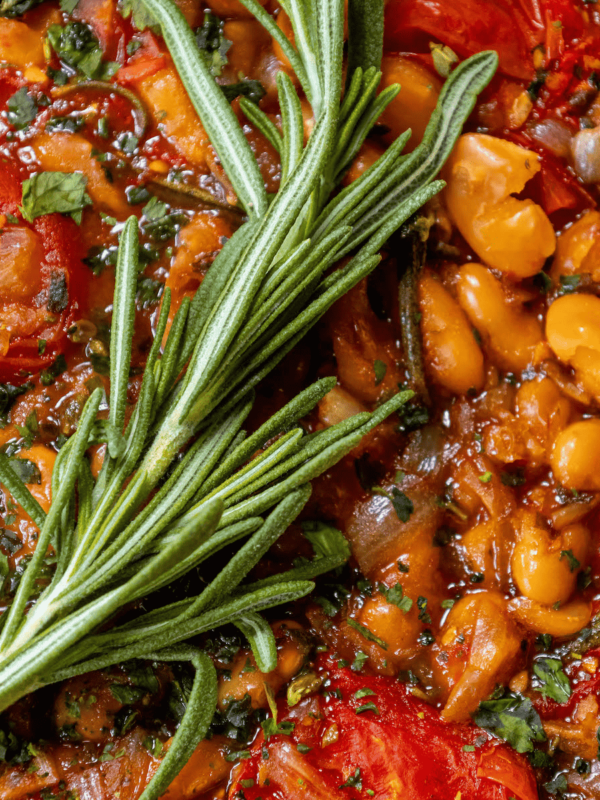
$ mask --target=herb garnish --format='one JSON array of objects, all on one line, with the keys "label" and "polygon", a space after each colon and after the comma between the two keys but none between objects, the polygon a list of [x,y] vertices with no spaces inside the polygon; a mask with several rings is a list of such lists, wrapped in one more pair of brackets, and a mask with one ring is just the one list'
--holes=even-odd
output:
[{"label": "herb garnish", "polygon": [[533,742],[540,742],[546,739],[540,718],[529,699],[519,695],[508,692],[501,697],[482,702],[473,716],[475,723],[481,727],[491,732],[508,742],[518,753],[533,752]]},{"label": "herb garnish", "polygon": [[71,215],[77,223],[81,223],[82,210],[92,202],[86,191],[87,178],[79,173],[47,172],[41,172],[24,181],[22,189],[22,212],[25,219],[31,223],[37,217],[56,212]]},{"label": "herb garnish", "polygon": [[571,695],[571,688],[569,680],[567,676],[564,672],[562,661],[557,658],[543,657],[536,660],[533,665],[533,671],[539,680],[540,685],[533,688],[542,693],[544,697],[549,697],[559,703],[566,703]]},{"label": "herb garnish", "polygon": [[28,127],[31,122],[35,119],[38,110],[38,106],[34,97],[28,93],[27,87],[22,87],[8,99],[7,106],[7,120],[11,126],[18,130],[22,130]]}]

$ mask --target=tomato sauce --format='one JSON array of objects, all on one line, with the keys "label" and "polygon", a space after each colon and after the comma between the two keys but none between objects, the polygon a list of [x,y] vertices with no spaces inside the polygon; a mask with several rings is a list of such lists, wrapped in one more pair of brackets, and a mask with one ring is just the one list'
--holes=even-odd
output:
[{"label": "tomato sauce", "polygon": [[[352,453],[314,482],[310,504],[254,571],[259,579],[313,554],[309,532],[324,525],[341,532],[352,550],[348,566],[320,579],[314,594],[291,608],[277,624],[278,668],[264,677],[234,629],[203,640],[219,671],[219,710],[210,732],[166,795],[170,800],[355,797],[455,800],[533,800],[538,797],[598,798],[600,549],[596,427],[600,397],[599,236],[600,132],[600,11],[579,0],[446,0],[391,0],[386,4],[383,85],[400,81],[402,90],[374,129],[345,179],[350,183],[410,124],[412,150],[422,135],[448,70],[459,60],[488,47],[499,52],[499,73],[479,101],[442,175],[448,186],[384,249],[381,267],[342,298],[260,386],[249,424],[255,427],[316,378],[333,375],[338,383],[302,425],[317,431],[382,402],[402,387],[416,392],[405,413],[380,425]],[[114,0],[80,0],[70,15],[50,1],[0,25],[0,445],[44,509],[50,506],[52,465],[94,387],[106,388],[117,237],[130,213],[140,217],[141,240],[135,339],[126,415],[135,405],[165,286],[172,290],[173,311],[198,288],[223,244],[244,220],[233,190],[183,88],[161,36],[120,15]],[[49,688],[21,701],[0,720],[0,796],[6,800],[78,797],[82,800],[136,800],[158,767],[176,731],[189,675],[160,664],[126,665]],[[276,43],[236,0],[177,2],[194,30],[212,23],[229,46],[216,72],[218,82],[259,92],[261,108],[279,124],[275,74],[290,69]],[[2,608],[6,610],[37,539],[37,528],[7,495],[2,495]],[[54,211],[29,218],[23,200],[28,180],[41,172],[85,175],[87,198],[71,215]],[[90,47],[99,47],[108,72],[73,82],[79,68],[49,46],[47,35],[51,25],[75,25]],[[232,101],[270,192],[278,191],[280,171],[278,154]],[[277,2],[264,5],[284,31],[290,28]],[[104,445],[89,448],[92,472],[99,473]],[[172,587],[174,598],[185,596],[189,582]],[[306,132],[314,124],[307,105],[303,110]]]}]

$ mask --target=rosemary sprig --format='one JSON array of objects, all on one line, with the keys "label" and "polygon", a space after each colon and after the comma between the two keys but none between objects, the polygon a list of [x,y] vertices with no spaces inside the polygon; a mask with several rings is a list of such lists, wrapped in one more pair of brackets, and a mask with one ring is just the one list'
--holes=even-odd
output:
[{"label": "rosemary sprig", "polygon": [[[334,380],[322,380],[305,390],[248,438],[243,430],[257,384],[342,294],[375,269],[385,240],[442,185],[435,178],[474,103],[477,92],[490,80],[496,65],[495,53],[480,54],[460,65],[447,81],[422,143],[409,157],[401,156],[407,133],[355,183],[329,199],[386,104],[398,93],[392,86],[378,96],[382,2],[375,3],[368,48],[351,43],[354,69],[342,100],[343,0],[286,0],[283,4],[293,23],[297,51],[282,41],[315,114],[315,127],[304,146],[299,94],[286,74],[277,76],[283,130],[281,134],[258,107],[242,101],[244,111],[281,152],[281,190],[269,202],[255,160],[229,104],[208,71],[184,17],[171,0],[141,0],[160,27],[183,82],[249,218],[221,250],[192,302],[182,302],[160,355],[171,302],[167,289],[137,403],[126,426],[124,420],[134,317],[138,243],[137,219],[128,219],[120,238],[111,342],[111,383],[108,420],[97,419],[102,393],[98,389],[87,401],[76,433],[59,452],[53,476],[53,501],[47,516],[19,481],[6,458],[0,457],[0,481],[40,527],[38,547],[24,573],[12,605],[3,617],[0,639],[0,710],[40,686],[133,658],[180,659],[190,661],[197,674],[187,712],[167,756],[141,798],[157,799],[205,733],[216,705],[215,673],[206,656],[185,643],[189,638],[229,622],[236,623],[251,644],[260,668],[267,673],[276,666],[274,635],[258,612],[310,593],[314,577],[344,562],[345,554],[316,558],[312,563],[255,584],[245,582],[249,572],[302,509],[310,494],[310,481],[355,447],[364,435],[407,400],[411,393],[400,393],[370,414],[361,414],[308,437],[297,423],[333,386]],[[97,631],[118,609],[164,587],[226,547],[238,542],[237,554],[199,595],[166,605],[105,632]],[[35,604],[30,605],[34,586],[50,544],[56,552],[56,573]],[[85,453],[91,442],[107,441],[107,454],[98,480],[93,479]],[[255,0],[241,0],[274,35],[282,38],[272,19]],[[329,271],[341,255],[353,254],[343,269]]]}]

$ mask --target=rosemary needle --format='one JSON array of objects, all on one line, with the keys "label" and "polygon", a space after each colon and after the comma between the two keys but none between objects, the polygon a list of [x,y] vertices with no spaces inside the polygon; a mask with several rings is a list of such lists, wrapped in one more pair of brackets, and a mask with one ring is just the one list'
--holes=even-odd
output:
[{"label": "rosemary needle", "polygon": [[[108,421],[96,418],[102,394],[98,389],[87,401],[76,433],[59,452],[53,474],[53,501],[47,516],[18,480],[6,458],[0,456],[0,480],[40,528],[38,547],[24,573],[13,603],[2,619],[0,639],[0,711],[38,687],[133,658],[189,661],[197,673],[183,720],[163,763],[141,797],[153,800],[163,793],[206,732],[216,706],[216,675],[209,658],[185,640],[230,621],[237,624],[249,640],[261,670],[273,670],[276,656],[273,634],[259,611],[309,594],[314,577],[344,562],[345,550],[253,585],[245,581],[248,573],[301,510],[310,495],[310,481],[352,450],[366,433],[405,403],[411,393],[399,393],[371,414],[362,414],[308,437],[297,423],[332,387],[335,380],[322,380],[305,390],[248,438],[242,428],[253,403],[253,388],[342,294],[371,272],[380,261],[379,249],[396,229],[443,185],[436,178],[480,92],[491,79],[498,59],[494,53],[482,53],[462,63],[447,80],[420,147],[403,157],[404,135],[356,182],[330,198],[381,112],[398,91],[392,87],[378,95],[383,2],[358,3],[352,36],[371,18],[364,45],[351,41],[352,71],[342,98],[343,0],[314,0],[310,16],[301,0],[286,0],[297,48],[282,42],[316,117],[313,132],[304,144],[300,98],[290,78],[282,72],[277,80],[282,119],[281,134],[258,107],[240,103],[250,119],[280,151],[282,184],[275,198],[268,200],[258,166],[234,113],[197,50],[194,35],[173,0],[139,0],[161,29],[179,75],[249,219],[225,244],[191,303],[185,300],[175,315],[162,356],[160,350],[170,309],[170,292],[165,292],[155,341],[148,358],[138,402],[126,427],[124,413],[133,330],[138,243],[137,219],[127,220],[119,244],[111,344],[111,383]],[[123,606],[160,589],[234,542],[238,551],[200,595],[144,613],[104,634],[97,630]],[[51,582],[25,615],[48,546],[56,552],[56,571]],[[106,441],[109,447],[98,480],[93,480],[85,452],[91,442]],[[273,21],[256,0],[240,0],[274,36],[282,36]],[[329,269],[344,254],[352,255],[343,269]],[[256,459],[251,456],[276,437]]]}]

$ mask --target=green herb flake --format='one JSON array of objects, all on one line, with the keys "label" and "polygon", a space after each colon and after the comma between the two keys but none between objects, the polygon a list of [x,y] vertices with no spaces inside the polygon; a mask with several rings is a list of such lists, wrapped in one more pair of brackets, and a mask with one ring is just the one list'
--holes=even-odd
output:
[{"label": "green herb flake", "polygon": [[375,643],[383,649],[387,650],[388,646],[385,641],[371,632],[369,628],[359,623],[354,619],[349,617],[347,620],[348,625],[356,630],[367,640]]},{"label": "green herb flake", "polygon": [[375,360],[373,365],[374,369],[375,381],[375,385],[378,386],[384,380],[387,370],[387,364],[380,360]]},{"label": "green herb flake", "polygon": [[351,666],[351,670],[355,672],[359,672],[362,670],[369,658],[367,654],[361,651],[357,651],[354,661]]},{"label": "green herb flake", "polygon": [[567,294],[572,293],[576,290],[580,283],[581,279],[581,275],[561,275],[559,281],[560,279],[560,290],[559,294]]},{"label": "green herb flake", "polygon": [[349,776],[345,783],[341,784],[338,789],[347,788],[354,788],[361,792],[363,787],[360,768],[357,768],[353,774]]},{"label": "green herb flake", "polygon": [[568,786],[566,775],[563,773],[559,773],[550,781],[544,784],[544,789],[550,794],[557,795],[557,794],[561,796],[567,792]]},{"label": "green herb flake", "polygon": [[560,560],[566,558],[571,572],[575,572],[581,565],[580,561],[574,556],[573,551],[569,549],[567,550],[561,550],[560,555]]},{"label": "green herb flake", "polygon": [[377,693],[367,687],[364,687],[355,692],[354,697],[357,699],[361,699],[368,696],[373,696]]},{"label": "green herb flake", "polygon": [[380,713],[378,707],[371,701],[358,707],[354,710],[356,714],[360,714],[364,713],[371,710],[374,714],[379,715]]},{"label": "green herb flake", "polygon": [[27,87],[22,87],[7,100],[7,121],[16,130],[25,130],[35,118],[38,110],[38,106],[35,98],[28,93]]},{"label": "green herb flake", "polygon": [[404,596],[402,585],[398,582],[389,588],[383,584],[378,584],[378,589],[385,597],[388,602],[398,607],[406,614],[412,609],[413,601],[411,598]]},{"label": "green herb flake", "polygon": [[316,557],[321,557],[338,556],[342,557],[346,560],[350,558],[351,552],[349,543],[341,532],[333,526],[325,522],[319,521],[303,521],[301,525],[304,535],[312,545]]},{"label": "green herb flake", "polygon": [[233,763],[251,758],[251,753],[247,750],[239,750],[237,751],[233,751],[225,755],[225,760],[228,762]]},{"label": "green herb flake", "polygon": [[508,742],[518,753],[533,752],[533,742],[545,742],[546,738],[539,715],[528,698],[515,694],[507,693],[503,697],[482,702],[473,716],[476,724]]},{"label": "green herb flake", "polygon": [[226,39],[223,32],[224,28],[224,21],[218,17],[209,10],[205,10],[203,25],[196,32],[196,39],[197,45],[206,64],[215,78],[221,75],[223,67],[228,63],[227,53],[232,44],[230,40]]},{"label": "green herb flake", "polygon": [[440,43],[435,43],[431,42],[429,45],[434,66],[439,75],[443,78],[447,78],[453,68],[459,61],[459,59],[455,52],[449,47]]},{"label": "green herb flake", "polygon": [[93,202],[86,191],[87,177],[79,173],[47,172],[41,172],[24,181],[22,189],[22,205],[21,210],[24,218],[29,222],[41,216],[56,212],[71,215],[77,223],[81,222],[82,210]]},{"label": "green herb flake", "polygon": [[98,41],[93,35],[91,27],[81,22],[72,22],[64,26],[56,24],[50,26],[47,33],[47,38],[50,45],[64,64],[91,80],[108,80],[113,76],[120,66],[117,62],[103,62],[103,54]]}]

